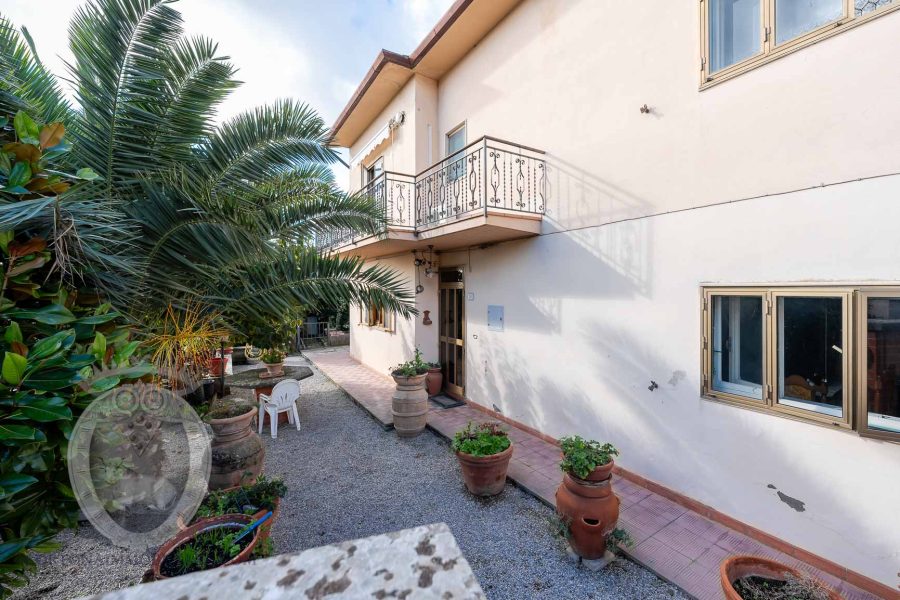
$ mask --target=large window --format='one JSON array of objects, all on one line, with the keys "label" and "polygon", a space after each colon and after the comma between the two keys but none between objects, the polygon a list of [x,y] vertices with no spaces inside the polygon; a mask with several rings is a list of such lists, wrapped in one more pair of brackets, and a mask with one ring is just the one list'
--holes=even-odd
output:
[{"label": "large window", "polygon": [[701,0],[703,40],[702,85],[708,85],[734,75],[791,51],[867,21],[872,18],[900,8],[900,0]]},{"label": "large window", "polygon": [[703,393],[705,397],[797,419],[858,431],[862,435],[900,442],[900,288],[874,287],[815,287],[789,288],[759,287],[705,287],[703,291]]}]

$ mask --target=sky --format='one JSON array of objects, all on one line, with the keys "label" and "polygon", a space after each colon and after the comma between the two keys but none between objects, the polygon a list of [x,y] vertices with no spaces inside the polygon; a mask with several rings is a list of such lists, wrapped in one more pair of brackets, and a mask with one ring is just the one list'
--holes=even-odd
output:
[{"label": "sky", "polygon": [[[332,124],[382,48],[406,54],[411,52],[450,6],[453,0],[179,0],[172,5],[182,13],[187,35],[204,35],[218,42],[220,55],[229,57],[238,69],[237,78],[244,83],[220,106],[219,119],[225,119],[246,109],[286,97],[297,98],[314,106],[328,125]],[[0,13],[18,26],[28,27],[41,59],[55,74],[66,76],[65,61],[71,61],[67,34],[68,24],[74,10],[86,0],[1,0]],[[339,166],[334,169],[339,184],[346,185],[347,171]]]}]

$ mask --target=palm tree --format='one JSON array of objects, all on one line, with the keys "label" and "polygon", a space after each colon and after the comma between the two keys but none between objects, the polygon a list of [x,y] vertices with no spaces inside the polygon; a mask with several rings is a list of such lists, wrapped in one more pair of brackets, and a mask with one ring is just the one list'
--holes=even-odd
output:
[{"label": "palm tree", "polygon": [[324,122],[308,105],[283,99],[215,124],[216,108],[238,84],[234,67],[209,38],[184,36],[181,18],[170,0],[90,0],[75,13],[69,32],[74,64],[70,66],[77,108],[70,107],[55,79],[43,68],[29,39],[0,18],[0,112],[25,109],[44,122],[65,119],[72,138],[71,164],[90,168],[100,177],[59,200],[36,197],[0,207],[0,228],[26,227],[43,231],[68,258],[66,276],[98,286],[129,314],[145,319],[157,319],[170,303],[192,302],[209,305],[233,323],[248,316],[273,321],[298,306],[331,306],[349,302],[381,305],[404,316],[414,313],[408,283],[389,269],[365,266],[360,259],[318,254],[310,241],[317,235],[337,227],[375,234],[383,225],[383,216],[369,199],[345,194],[335,185],[329,165],[337,160]]}]

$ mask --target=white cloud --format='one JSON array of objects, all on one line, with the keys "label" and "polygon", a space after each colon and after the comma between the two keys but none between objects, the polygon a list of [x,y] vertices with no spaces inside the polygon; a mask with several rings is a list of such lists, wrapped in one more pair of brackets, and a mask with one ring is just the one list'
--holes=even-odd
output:
[{"label": "white cloud", "polygon": [[414,38],[414,43],[421,41],[436,24],[440,18],[448,8],[450,4],[450,0],[403,0],[402,7],[405,18],[409,19],[409,29]]}]

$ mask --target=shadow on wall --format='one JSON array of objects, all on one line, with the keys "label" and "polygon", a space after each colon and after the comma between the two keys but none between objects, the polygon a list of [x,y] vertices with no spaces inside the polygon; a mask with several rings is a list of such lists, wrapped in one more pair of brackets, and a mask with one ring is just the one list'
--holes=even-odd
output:
[{"label": "shadow on wall", "polygon": [[[586,250],[630,282],[638,293],[644,296],[651,295],[652,265],[651,243],[653,220],[647,218],[637,219],[653,212],[648,202],[615,185],[556,156],[547,156],[548,183],[544,223],[545,233],[564,231]],[[597,226],[616,222],[616,226],[600,227]]]},{"label": "shadow on wall", "polygon": [[[479,348],[481,373],[469,379],[468,397],[554,437],[575,434],[613,443],[622,451],[620,465],[768,532],[861,572],[868,561],[890,562],[898,555],[871,516],[870,507],[857,501],[861,495],[884,493],[883,482],[872,481],[871,491],[834,485],[833,464],[813,447],[797,448],[797,438],[763,432],[758,419],[778,419],[701,400],[697,377],[682,364],[673,365],[654,350],[652,339],[640,339],[625,329],[592,320],[579,325],[580,339],[564,343],[558,340],[542,346],[538,363],[531,347],[524,350],[503,343],[500,338],[484,338]],[[730,420],[727,427],[708,426],[712,415]],[[885,442],[847,438],[847,443],[882,446]],[[835,541],[851,550],[834,552]],[[806,504],[803,512],[796,510],[796,499]],[[825,540],[812,547],[807,541],[811,539]],[[747,435],[735,436],[734,431],[744,428]],[[849,434],[824,431],[828,435],[845,436]],[[823,447],[826,456],[837,451]],[[740,470],[752,460],[755,466]],[[658,384],[651,392],[651,380]]]}]

